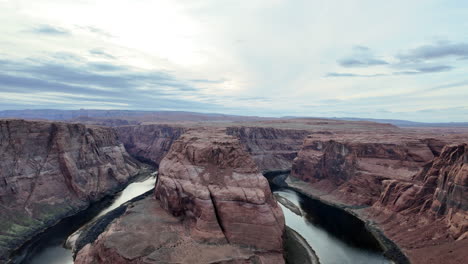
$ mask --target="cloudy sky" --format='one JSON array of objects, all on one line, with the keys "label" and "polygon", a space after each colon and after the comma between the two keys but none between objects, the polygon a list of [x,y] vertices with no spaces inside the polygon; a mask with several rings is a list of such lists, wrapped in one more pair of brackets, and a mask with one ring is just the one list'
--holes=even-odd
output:
[{"label": "cloudy sky", "polygon": [[102,109],[177,110],[271,116],[312,116],[390,118],[420,121],[468,121],[468,1],[452,0],[395,0],[391,1],[359,0],[98,0],[0,0],[0,110],[46,108],[69,109],[87,108]]}]

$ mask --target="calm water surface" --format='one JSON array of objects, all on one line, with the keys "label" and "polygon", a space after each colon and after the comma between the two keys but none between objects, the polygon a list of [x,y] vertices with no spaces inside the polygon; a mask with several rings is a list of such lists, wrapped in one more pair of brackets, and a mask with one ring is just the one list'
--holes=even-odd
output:
[{"label": "calm water surface", "polygon": [[[351,239],[351,242],[341,236],[342,234],[334,235],[330,228],[326,228],[322,221],[314,221],[321,216],[314,212],[310,211],[310,208],[305,208],[303,199],[295,191],[284,189],[274,191],[292,202],[300,208],[303,212],[303,216],[299,216],[280,204],[283,210],[285,216],[286,224],[304,237],[316,253],[319,258],[321,264],[381,264],[392,263],[376,250],[366,249]],[[326,223],[324,224],[340,225],[338,216],[336,219],[337,223]],[[359,231],[354,235],[359,235],[359,232],[365,232],[365,230]],[[352,232],[358,231],[354,229]]]},{"label": "calm water surface", "polygon": [[[275,192],[286,198],[302,209],[304,216],[298,216],[285,207],[281,205],[284,213],[287,225],[302,235],[312,247],[318,256],[322,264],[381,264],[392,263],[376,251],[362,246],[358,239],[355,241],[349,239],[345,239],[334,233],[339,232],[343,233],[343,229],[338,231],[328,228],[324,222],[329,222],[332,226],[340,225],[340,219],[336,218],[337,223],[331,223],[330,219],[320,220],[321,215],[305,205],[304,199],[292,190],[276,190]],[[30,260],[24,263],[33,264],[73,264],[72,254],[71,250],[63,248],[64,239],[60,238],[47,241],[49,245],[39,250]],[[127,201],[154,188],[155,181],[155,177],[151,177],[141,182],[136,182],[129,185],[120,193],[110,206],[101,211],[96,218],[116,208]],[[361,231],[357,230],[357,237]],[[355,227],[352,232],[356,231]]]}]

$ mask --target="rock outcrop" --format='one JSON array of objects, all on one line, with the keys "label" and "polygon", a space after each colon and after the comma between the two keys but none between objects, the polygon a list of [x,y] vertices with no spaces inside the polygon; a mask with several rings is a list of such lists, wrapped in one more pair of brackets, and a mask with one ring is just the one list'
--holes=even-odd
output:
[{"label": "rock outcrop", "polygon": [[8,258],[8,253],[45,228],[53,224],[62,218],[85,208],[92,202],[97,200],[119,188],[140,171],[140,163],[130,157],[118,140],[115,131],[109,128],[95,127],[89,127],[79,124],[72,124],[48,122],[38,122],[19,120],[0,120],[0,227],[0,256],[4,259]]},{"label": "rock outcrop", "polygon": [[159,177],[155,190],[155,198],[147,198],[135,204],[121,217],[115,220],[95,242],[84,247],[77,256],[76,263],[82,264],[91,263],[154,263],[284,263],[283,250],[284,217],[269,188],[268,182],[261,174],[251,157],[244,150],[236,138],[226,135],[224,130],[211,128],[203,130],[190,130],[173,143],[170,151],[161,162],[159,170]]},{"label": "rock outcrop", "polygon": [[115,128],[119,136],[119,140],[123,142],[126,149],[131,155],[141,161],[153,164],[157,167],[165,155],[166,155],[174,141],[179,138],[182,133],[187,129],[177,125],[166,125],[162,124],[160,125],[150,125],[128,126],[123,126]]},{"label": "rock outcrop", "polygon": [[238,140],[220,132],[206,132],[191,131],[175,142],[160,167],[158,183],[155,190],[156,197],[161,201],[162,206],[176,216],[183,215],[185,219],[192,227],[194,237],[204,238],[205,234],[209,240],[216,234],[215,241],[224,240],[231,243],[252,247],[261,250],[282,252],[282,236],[284,224],[282,212],[271,192],[267,181],[259,172],[257,167],[250,156],[243,150]]}]

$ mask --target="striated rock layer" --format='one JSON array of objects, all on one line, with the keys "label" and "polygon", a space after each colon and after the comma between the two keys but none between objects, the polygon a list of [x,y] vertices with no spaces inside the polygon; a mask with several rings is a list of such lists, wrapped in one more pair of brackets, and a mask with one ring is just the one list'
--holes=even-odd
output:
[{"label": "striated rock layer", "polygon": [[385,189],[378,202],[373,205],[368,214],[380,224],[386,232],[409,252],[409,256],[417,263],[460,263],[468,258],[468,253],[465,249],[468,245],[468,147],[466,143],[457,145],[447,145],[439,156],[435,158],[416,174],[412,183],[387,180],[384,185]]},{"label": "striated rock layer", "polygon": [[0,255],[2,259],[6,259],[9,252],[19,246],[36,233],[53,224],[60,219],[87,207],[91,201],[95,201],[110,193],[127,181],[141,169],[139,163],[129,156],[122,144],[118,142],[116,132],[110,128],[90,127],[78,124],[73,124],[46,122],[36,122],[20,120],[0,120],[0,227]]},{"label": "striated rock layer", "polygon": [[159,178],[155,191],[155,195],[161,202],[162,206],[176,216],[183,215],[192,227],[194,237],[213,239],[213,235],[216,234],[215,241],[225,241],[252,247],[262,250],[282,252],[282,236],[284,224],[282,212],[272,195],[267,181],[259,172],[251,157],[243,150],[238,140],[221,132],[207,132],[191,131],[175,142],[160,166]]},{"label": "striated rock layer", "polygon": [[[262,171],[289,170],[293,161],[301,147],[304,139],[311,132],[306,130],[283,129],[268,127],[230,126],[226,128],[226,133],[239,139],[247,152],[250,153],[258,167]],[[119,134],[119,138],[124,144],[128,152],[136,158],[142,161],[149,162],[158,166],[161,161],[169,150],[173,142],[181,136],[185,131],[191,127],[196,127],[196,124],[147,124],[149,125],[129,126],[121,126],[115,128]]]},{"label": "striated rock layer", "polygon": [[[448,142],[463,141],[467,137],[459,136],[449,136],[439,139],[422,135],[398,132],[399,133],[375,134],[366,133],[352,134],[313,134],[307,137],[302,148],[294,162],[292,170],[292,186],[304,192],[317,196],[324,200],[348,208],[363,218],[375,223],[390,238],[400,245],[413,263],[436,263],[447,257],[447,263],[459,263],[460,258],[468,257],[461,249],[468,244],[467,233],[468,216],[467,211],[467,195],[468,177],[466,144],[444,146]],[[294,180],[299,179],[302,183]]]},{"label": "striated rock layer", "polygon": [[169,152],[160,164],[159,177],[155,190],[155,200],[148,198],[136,204],[121,217],[114,221],[94,243],[83,248],[76,257],[76,263],[187,263],[284,263],[283,248],[284,217],[269,188],[267,180],[260,174],[252,158],[245,152],[237,139],[225,134],[225,130],[211,129],[205,130],[190,130],[175,141]]},{"label": "striated rock layer", "polygon": [[292,176],[308,182],[319,191],[321,195],[327,196],[331,199],[337,199],[348,204],[359,205],[371,205],[378,200],[383,188],[383,181],[389,179],[401,181],[411,181],[412,177],[428,162],[432,160],[440,151],[443,144],[438,144],[440,141],[415,138],[405,138],[398,135],[378,135],[364,134],[334,135],[312,134],[305,139],[303,147],[294,162]]},{"label": "striated rock layer", "polygon": [[296,156],[301,147],[305,137],[310,134],[310,131],[305,130],[287,129],[281,129],[270,127],[227,127],[226,132],[229,135],[239,138],[241,143],[251,155],[257,165],[261,171],[289,170],[292,166],[292,162]]}]

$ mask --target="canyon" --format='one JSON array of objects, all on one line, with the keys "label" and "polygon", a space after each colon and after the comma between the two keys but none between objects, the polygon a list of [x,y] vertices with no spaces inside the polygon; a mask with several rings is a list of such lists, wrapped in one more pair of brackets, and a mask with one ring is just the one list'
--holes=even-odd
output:
[{"label": "canyon", "polygon": [[102,127],[90,127],[80,124],[73,124],[49,122],[35,122],[20,120],[0,120],[0,158],[1,162],[0,179],[0,221],[1,225],[0,236],[0,257],[3,262],[11,252],[16,249],[32,237],[63,218],[78,212],[89,206],[92,202],[97,201],[121,188],[134,176],[145,171],[145,167],[126,152],[123,145],[117,140],[117,135],[113,129]]},{"label": "canyon", "polygon": [[293,164],[289,185],[299,191],[347,210],[367,221],[369,225],[377,228],[400,247],[412,263],[461,263],[466,257],[468,215],[467,214],[467,169],[466,142],[468,138],[466,134],[448,134],[443,136],[427,133],[402,133],[402,131],[389,131],[385,134],[363,133],[343,133],[328,135],[311,134],[305,139],[304,144]]},{"label": "canyon", "polygon": [[[122,214],[110,220],[100,234],[77,250],[75,263],[137,263],[155,263],[159,260],[183,262],[194,256],[202,263],[283,263],[284,218],[263,174],[280,175],[285,187],[351,214],[394,245],[386,254],[400,263],[460,263],[467,258],[467,156],[468,131],[461,129],[429,129],[399,128],[393,125],[359,121],[315,119],[285,119],[281,120],[232,121],[146,122],[136,125],[132,123],[108,122],[108,127],[81,124],[74,121],[64,123],[40,121],[1,120],[2,135],[1,206],[11,227],[2,232],[2,256],[20,245],[29,237],[63,217],[83,209],[145,171],[148,165],[160,170],[153,195],[147,195],[121,209]],[[56,210],[52,219],[45,206],[51,206]],[[189,252],[185,255],[176,252]]]}]

